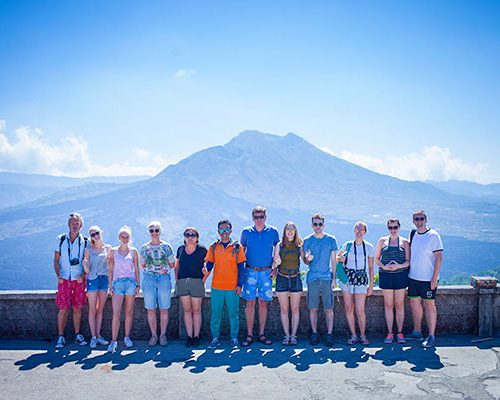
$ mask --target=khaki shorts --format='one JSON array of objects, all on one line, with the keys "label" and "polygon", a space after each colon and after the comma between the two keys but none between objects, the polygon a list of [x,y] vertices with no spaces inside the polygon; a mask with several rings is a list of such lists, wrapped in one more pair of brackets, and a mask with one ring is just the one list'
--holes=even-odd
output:
[{"label": "khaki shorts", "polygon": [[202,279],[192,278],[186,278],[180,279],[176,282],[176,292],[177,296],[190,296],[196,298],[203,298],[205,295],[205,287]]}]

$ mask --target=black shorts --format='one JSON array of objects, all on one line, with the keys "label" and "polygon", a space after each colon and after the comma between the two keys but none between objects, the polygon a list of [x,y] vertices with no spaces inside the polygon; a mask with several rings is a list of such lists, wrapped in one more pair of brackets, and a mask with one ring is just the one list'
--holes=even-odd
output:
[{"label": "black shorts", "polygon": [[416,298],[420,297],[421,299],[428,300],[434,300],[436,295],[436,289],[431,290],[431,281],[420,281],[409,278],[408,293],[408,298]]},{"label": "black shorts", "polygon": [[276,278],[276,289],[275,287],[276,292],[300,292],[303,290],[302,286],[302,282],[299,273],[294,277],[285,277],[278,274]]},{"label": "black shorts", "polygon": [[409,270],[407,267],[406,269],[399,271],[390,272],[379,269],[379,287],[382,289],[395,290],[406,289],[408,286],[408,276]]}]

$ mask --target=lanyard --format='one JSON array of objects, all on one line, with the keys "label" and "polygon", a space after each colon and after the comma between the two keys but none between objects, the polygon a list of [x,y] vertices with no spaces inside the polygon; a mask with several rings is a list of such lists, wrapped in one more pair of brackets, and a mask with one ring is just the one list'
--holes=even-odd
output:
[{"label": "lanyard", "polygon": [[[354,241],[353,243],[355,259],[355,270],[358,270],[357,257],[356,242]],[[362,244],[363,244],[364,262],[364,270],[366,270],[366,250],[365,243],[364,240]]]}]

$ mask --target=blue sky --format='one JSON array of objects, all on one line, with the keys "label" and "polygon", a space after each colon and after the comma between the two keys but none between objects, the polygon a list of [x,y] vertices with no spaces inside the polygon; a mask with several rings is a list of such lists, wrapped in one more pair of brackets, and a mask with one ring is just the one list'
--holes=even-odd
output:
[{"label": "blue sky", "polygon": [[276,134],[297,133],[326,151],[375,170],[408,179],[439,179],[460,178],[485,182],[500,181],[500,161],[497,155],[500,142],[500,1],[461,2],[457,1],[344,1],[287,2],[93,1],[0,1],[0,169],[76,175],[152,173],[200,149],[224,143],[245,129],[255,129]]}]

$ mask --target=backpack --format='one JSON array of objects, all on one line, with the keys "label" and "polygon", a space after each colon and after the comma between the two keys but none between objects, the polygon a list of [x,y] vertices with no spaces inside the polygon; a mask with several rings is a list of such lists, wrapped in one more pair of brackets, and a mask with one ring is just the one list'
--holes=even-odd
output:
[{"label": "backpack", "polygon": [[[60,239],[59,246],[59,254],[61,254],[61,251],[62,245],[66,239],[67,237],[67,235],[66,234],[62,234]],[[84,251],[88,246],[89,239],[87,236],[83,236],[84,240]],[[80,236],[79,239],[80,241]]]},{"label": "backpack", "polygon": [[[232,241],[233,247],[233,255],[234,253],[236,257],[236,261],[238,264],[238,256],[240,249],[241,246],[239,242],[238,241],[234,241],[233,243]],[[215,261],[215,248],[217,244],[221,243],[220,239],[211,244],[210,246],[210,250],[212,254],[212,257]]]},{"label": "backpack", "polygon": [[414,237],[417,231],[416,229],[412,229],[410,233],[410,246],[411,248],[411,244]]}]

